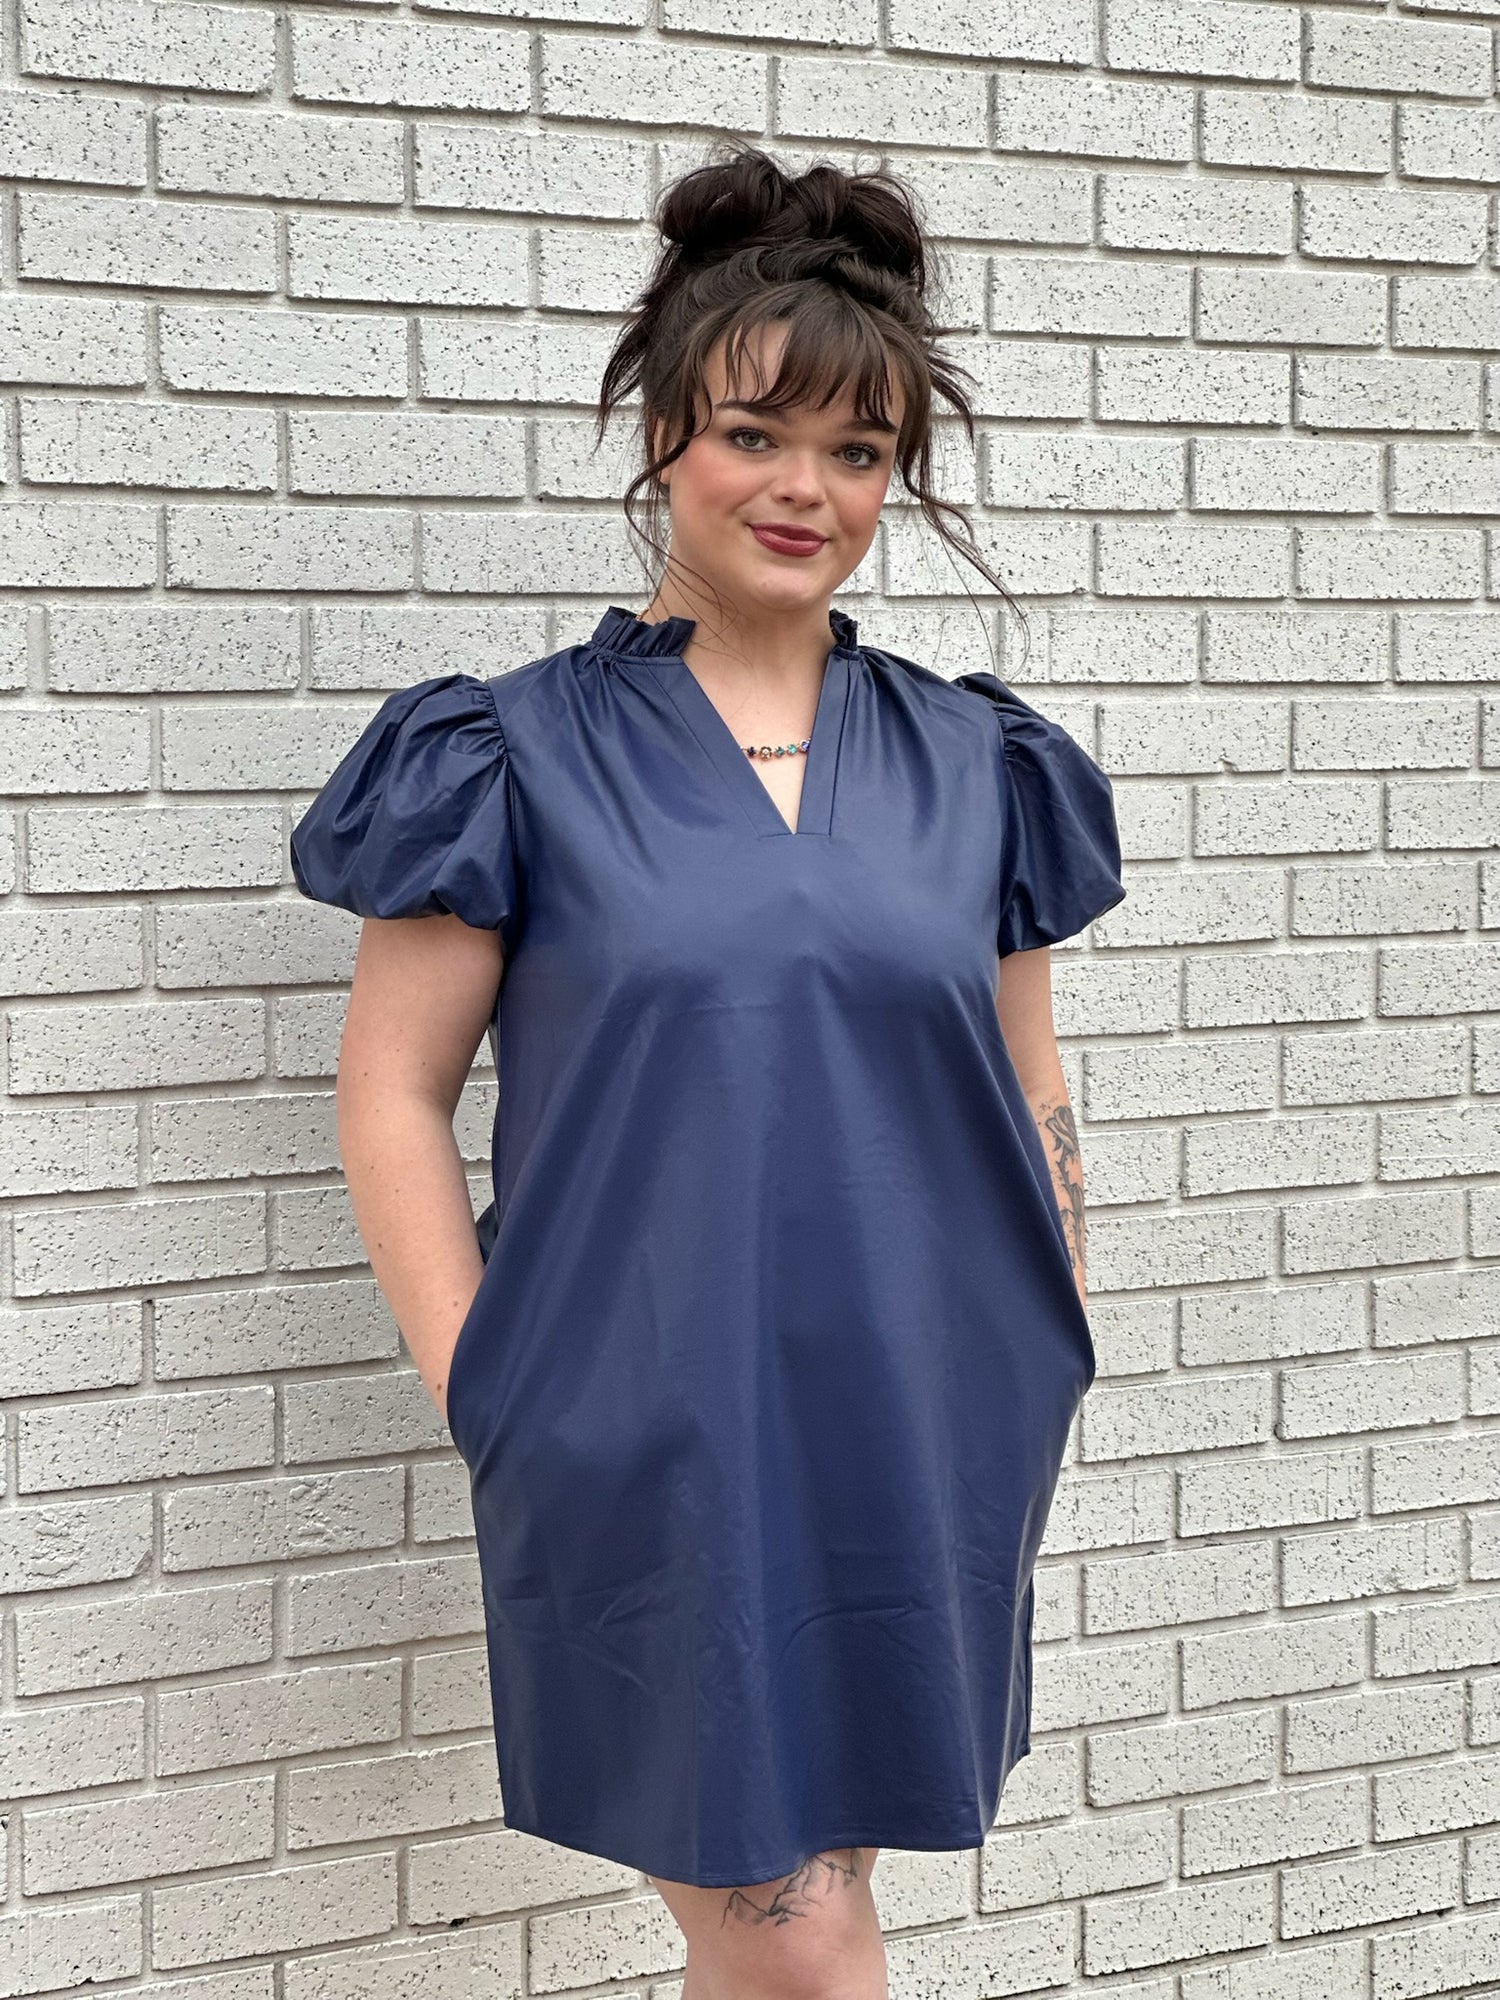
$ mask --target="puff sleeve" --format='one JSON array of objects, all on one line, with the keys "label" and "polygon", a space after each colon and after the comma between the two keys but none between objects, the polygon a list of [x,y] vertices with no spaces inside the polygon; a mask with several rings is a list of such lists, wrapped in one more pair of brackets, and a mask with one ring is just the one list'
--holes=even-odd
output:
[{"label": "puff sleeve", "polygon": [[295,825],[289,838],[292,872],[301,893],[368,917],[391,918],[452,912],[473,927],[498,930],[507,949],[518,902],[509,757],[501,723],[488,687],[474,676],[455,672],[429,678],[388,696]]},{"label": "puff sleeve", "polygon": [[957,677],[957,683],[987,697],[997,714],[1001,729],[1006,828],[1002,861],[999,955],[1053,944],[1073,935],[1125,898],[1112,786],[1106,773],[1061,726],[1044,716],[991,673],[973,672]]}]

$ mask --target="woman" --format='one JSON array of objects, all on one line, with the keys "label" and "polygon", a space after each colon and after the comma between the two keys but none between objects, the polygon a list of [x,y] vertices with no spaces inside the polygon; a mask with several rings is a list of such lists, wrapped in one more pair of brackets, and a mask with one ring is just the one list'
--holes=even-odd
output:
[{"label": "woman", "polygon": [[[373,1270],[470,1472],[506,1824],[646,1871],[688,1937],[686,2000],[882,1995],[885,1962],[868,1878],[880,1845],[947,1850],[982,1844],[1011,1766],[1030,1749],[1032,1570],[1072,1416],[1092,1377],[1076,1138],[1052,1029],[1047,948],[1123,898],[1109,779],[1068,737],[988,673],[947,676],[869,644],[830,599],[870,549],[893,469],[956,548],[929,479],[933,392],[973,416],[932,342],[926,245],[902,183],[820,165],[795,180],[750,147],[680,179],[657,210],[664,250],[606,371],[599,423],[638,384],[647,486],[671,514],[671,556],[644,612],[609,604],[589,639],[489,680],[450,672],[390,695],[292,834],[298,887],[364,916],[338,1076],[341,1152]],[[491,1206],[476,1235],[450,1116],[487,1028],[500,1072]]]}]

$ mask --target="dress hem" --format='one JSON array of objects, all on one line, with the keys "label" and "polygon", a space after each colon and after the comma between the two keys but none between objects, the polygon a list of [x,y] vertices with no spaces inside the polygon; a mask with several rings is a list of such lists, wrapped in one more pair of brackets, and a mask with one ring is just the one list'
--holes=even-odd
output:
[{"label": "dress hem", "polygon": [[[521,1833],[666,1880],[704,1888],[751,1887],[778,1880],[794,1872],[816,1854],[839,1848],[871,1846],[917,1852],[961,1852],[982,1847],[995,1820],[979,1835],[956,1839],[947,1837],[899,1838],[888,1832],[843,1832],[824,1838],[786,1862],[763,1869],[757,1867],[726,1873],[718,1872],[692,1877],[681,1876],[588,1843],[588,1837],[567,1838],[507,1816],[503,1822],[507,1830]],[[1029,1740],[1018,1751],[1004,1778],[1032,1750]]]}]

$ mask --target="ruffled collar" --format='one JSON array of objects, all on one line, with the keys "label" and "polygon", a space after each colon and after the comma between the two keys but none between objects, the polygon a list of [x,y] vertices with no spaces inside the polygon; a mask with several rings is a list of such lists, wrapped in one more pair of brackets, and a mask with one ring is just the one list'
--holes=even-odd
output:
[{"label": "ruffled collar", "polygon": [[[679,614],[649,623],[619,605],[609,604],[592,635],[592,644],[611,653],[643,657],[681,657],[695,629],[696,620]],[[836,650],[854,653],[858,648],[857,623],[850,615],[831,605],[829,619]]]}]

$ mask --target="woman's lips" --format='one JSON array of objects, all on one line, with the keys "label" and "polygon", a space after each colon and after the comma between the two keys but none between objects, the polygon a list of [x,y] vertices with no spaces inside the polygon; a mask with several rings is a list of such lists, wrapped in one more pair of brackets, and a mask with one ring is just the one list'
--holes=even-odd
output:
[{"label": "woman's lips", "polygon": [[769,526],[751,525],[751,531],[762,545],[777,553],[804,557],[817,554],[825,544],[826,538],[807,534],[796,534]]}]

